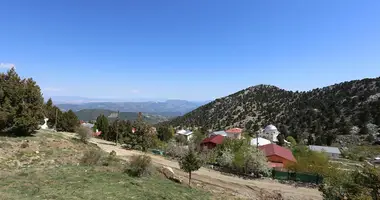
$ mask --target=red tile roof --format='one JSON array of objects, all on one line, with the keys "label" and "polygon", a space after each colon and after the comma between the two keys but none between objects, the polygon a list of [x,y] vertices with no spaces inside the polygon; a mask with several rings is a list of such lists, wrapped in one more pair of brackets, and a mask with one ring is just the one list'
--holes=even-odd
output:
[{"label": "red tile roof", "polygon": [[263,150],[266,156],[271,156],[275,155],[283,158],[290,161],[296,162],[296,160],[293,155],[291,151],[290,150],[275,144],[268,144],[266,145],[260,146],[259,149]]},{"label": "red tile roof", "polygon": [[208,143],[221,144],[223,143],[224,137],[221,135],[213,135],[213,136],[206,138],[202,141],[202,145],[204,143]]},{"label": "red tile roof", "polygon": [[242,129],[240,128],[232,128],[225,131],[225,132],[229,133],[236,134],[242,133]]}]

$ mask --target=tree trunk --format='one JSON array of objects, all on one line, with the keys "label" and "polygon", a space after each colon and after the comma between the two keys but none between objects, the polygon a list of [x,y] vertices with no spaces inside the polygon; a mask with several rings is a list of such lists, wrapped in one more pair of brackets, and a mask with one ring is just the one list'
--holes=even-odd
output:
[{"label": "tree trunk", "polygon": [[189,185],[191,188],[191,172],[189,172]]}]

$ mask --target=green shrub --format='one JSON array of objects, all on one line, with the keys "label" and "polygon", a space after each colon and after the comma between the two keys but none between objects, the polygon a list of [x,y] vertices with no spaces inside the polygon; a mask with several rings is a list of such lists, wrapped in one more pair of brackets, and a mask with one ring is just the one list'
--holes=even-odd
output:
[{"label": "green shrub", "polygon": [[85,153],[82,158],[80,162],[83,165],[97,165],[102,156],[102,152],[100,150],[96,150],[95,149],[85,152]]},{"label": "green shrub", "polygon": [[111,151],[108,156],[103,159],[103,163],[102,161],[103,166],[114,166],[120,163],[120,160],[117,158],[116,153],[115,151]]},{"label": "green shrub", "polygon": [[83,143],[88,143],[88,141],[91,137],[92,136],[92,132],[90,128],[82,126],[80,126],[77,130],[76,132],[78,135],[80,139]]},{"label": "green shrub", "polygon": [[153,171],[153,167],[151,157],[146,155],[133,155],[129,160],[128,166],[126,170],[126,174],[127,172],[130,176],[134,176],[139,177],[144,176],[151,175]]}]

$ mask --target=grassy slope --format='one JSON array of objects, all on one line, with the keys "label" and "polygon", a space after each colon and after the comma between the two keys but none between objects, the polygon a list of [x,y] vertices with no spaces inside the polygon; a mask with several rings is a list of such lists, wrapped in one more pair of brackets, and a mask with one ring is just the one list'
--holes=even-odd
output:
[{"label": "grassy slope", "polygon": [[96,168],[83,166],[66,166],[46,171],[22,172],[11,176],[0,178],[0,199],[26,200],[33,199],[39,200],[44,199],[97,199],[101,200],[108,199],[187,199],[208,199],[207,193],[192,189],[186,187],[158,177],[134,178],[130,177],[126,174],[118,172],[96,170]]},{"label": "grassy slope", "polygon": [[[63,138],[53,133],[42,132],[37,134],[36,137],[18,138],[12,138],[0,137],[0,159],[1,163],[0,168],[0,200],[9,200],[74,199],[97,199],[101,200],[108,199],[209,199],[209,193],[195,189],[191,189],[184,185],[178,184],[168,180],[158,175],[142,178],[133,178],[122,172],[124,167],[86,166],[77,166],[85,150],[96,149],[94,145],[85,145],[75,140]],[[28,139],[30,145],[26,148],[20,148],[23,139]],[[15,160],[20,162],[19,166],[12,166]]]}]

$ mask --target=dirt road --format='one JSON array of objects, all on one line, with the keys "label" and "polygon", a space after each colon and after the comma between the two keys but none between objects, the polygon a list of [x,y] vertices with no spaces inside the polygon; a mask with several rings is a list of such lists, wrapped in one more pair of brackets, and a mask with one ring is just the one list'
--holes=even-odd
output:
[{"label": "dirt road", "polygon": [[[318,200],[322,199],[321,193],[316,189],[297,187],[279,183],[273,180],[266,179],[254,180],[248,180],[237,177],[225,175],[217,171],[201,167],[202,168],[192,174],[192,178],[198,186],[207,188],[213,190],[219,190],[217,192],[222,192],[227,193],[238,198],[253,199],[273,199],[273,194],[281,194],[281,198],[274,198],[277,199],[282,199],[309,200],[307,199]],[[115,146],[115,143],[94,138],[92,138],[91,142],[96,144],[103,150],[107,152],[115,151],[117,155],[125,159],[133,155],[139,155],[144,153],[139,151],[121,149],[119,146]],[[188,175],[182,171],[181,172],[177,161],[173,161],[157,155],[149,155],[152,157],[152,161],[157,165],[164,165],[173,168],[177,174],[184,178]],[[67,136],[74,137],[74,134],[70,133],[65,133]],[[272,194],[271,198],[263,197],[267,194]]]}]

